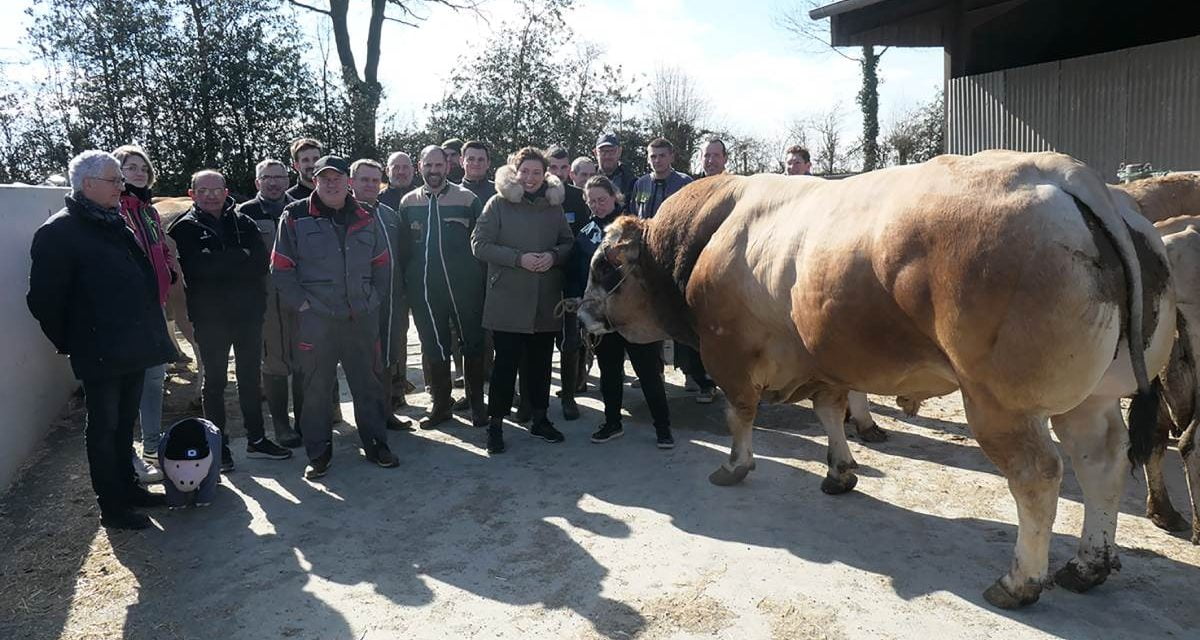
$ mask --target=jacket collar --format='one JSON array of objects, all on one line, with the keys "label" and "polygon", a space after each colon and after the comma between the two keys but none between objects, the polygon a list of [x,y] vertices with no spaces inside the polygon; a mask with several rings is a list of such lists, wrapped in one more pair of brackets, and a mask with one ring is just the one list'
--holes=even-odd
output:
[{"label": "jacket collar", "polygon": [[[506,200],[513,203],[521,203],[525,197],[524,188],[517,179],[516,171],[511,167],[506,165],[497,170],[495,184],[497,192]],[[561,205],[565,198],[565,188],[560,180],[554,175],[547,173],[543,187],[544,191],[544,197],[539,197],[534,203],[544,202],[553,205]]]},{"label": "jacket collar", "polygon": [[119,226],[124,228],[126,224],[120,213],[119,207],[110,209],[105,208],[84,197],[81,193],[76,192],[65,196],[66,207],[71,214],[80,216],[84,220],[104,225]]},{"label": "jacket collar", "polygon": [[[354,200],[352,196],[347,194],[345,203],[343,205],[342,209],[352,212],[359,219],[371,217],[370,213],[367,212],[358,201]],[[308,212],[311,217],[326,217],[318,204],[319,196],[314,192],[308,199]]]}]

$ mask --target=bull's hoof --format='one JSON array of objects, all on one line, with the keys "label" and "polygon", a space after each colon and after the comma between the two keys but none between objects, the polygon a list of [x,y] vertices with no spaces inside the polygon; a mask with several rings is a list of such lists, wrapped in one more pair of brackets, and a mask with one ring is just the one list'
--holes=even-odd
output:
[{"label": "bull's hoof", "polygon": [[851,491],[857,485],[857,476],[853,474],[846,474],[845,479],[840,479],[827,475],[822,482],[821,489],[825,494],[832,495],[842,494]]},{"label": "bull's hoof", "polygon": [[1078,593],[1083,593],[1105,582],[1112,569],[1120,569],[1119,562],[1107,563],[1095,563],[1083,568],[1080,563],[1073,559],[1061,568],[1055,575],[1055,582],[1060,586],[1068,590]]},{"label": "bull's hoof", "polygon": [[1018,593],[1014,593],[1007,588],[999,579],[983,593],[985,600],[997,608],[1006,609],[1014,609],[1026,606],[1034,603],[1039,599],[1042,588],[1040,584],[1031,581],[1018,589]]},{"label": "bull's hoof", "polygon": [[1166,531],[1176,532],[1189,530],[1190,526],[1189,522],[1173,509],[1162,511],[1147,511],[1147,517],[1155,526]]},{"label": "bull's hoof", "polygon": [[885,442],[888,438],[888,434],[886,432],[876,425],[872,425],[865,429],[860,428],[858,431],[859,438],[864,442],[869,443],[876,443]]},{"label": "bull's hoof", "polygon": [[713,484],[719,486],[731,486],[742,482],[754,465],[750,464],[730,468],[723,464],[709,476],[709,481]]}]

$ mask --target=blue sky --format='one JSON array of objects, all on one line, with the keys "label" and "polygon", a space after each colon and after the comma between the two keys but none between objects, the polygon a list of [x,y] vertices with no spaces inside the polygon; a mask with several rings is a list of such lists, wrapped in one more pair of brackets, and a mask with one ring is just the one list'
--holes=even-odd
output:
[{"label": "blue sky", "polygon": [[[856,131],[857,109],[853,99],[859,84],[858,65],[830,51],[803,47],[774,24],[773,17],[788,0],[580,0],[567,19],[580,37],[604,47],[606,60],[649,75],[659,66],[683,67],[712,102],[711,125],[774,139],[782,136],[791,122],[839,106],[845,111],[848,131]],[[385,24],[385,46],[382,54],[381,79],[389,91],[383,109],[403,120],[422,121],[426,104],[439,100],[458,56],[477,50],[472,44],[485,42],[491,28],[515,9],[512,0],[487,0],[483,18],[434,8],[418,30],[393,23]],[[881,63],[881,122],[885,127],[896,115],[933,95],[941,84],[943,59],[940,49],[890,49]],[[27,27],[23,18],[0,21],[0,60],[20,60],[28,54],[17,42]],[[299,10],[297,16],[306,35],[315,39],[325,25],[326,17]],[[365,2],[359,0],[351,21],[353,31],[365,32]],[[34,69],[9,67],[9,77],[31,77]],[[29,4],[28,0],[6,2],[10,16]],[[320,61],[317,47],[313,49],[314,63]]]}]

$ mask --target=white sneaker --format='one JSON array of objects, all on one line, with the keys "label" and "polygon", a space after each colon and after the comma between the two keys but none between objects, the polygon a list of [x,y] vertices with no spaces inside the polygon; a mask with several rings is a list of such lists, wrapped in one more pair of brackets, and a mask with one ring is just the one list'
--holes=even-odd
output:
[{"label": "white sneaker", "polygon": [[163,481],[163,473],[153,464],[144,460],[135,454],[133,457],[133,463],[134,469],[142,484],[151,484]]}]

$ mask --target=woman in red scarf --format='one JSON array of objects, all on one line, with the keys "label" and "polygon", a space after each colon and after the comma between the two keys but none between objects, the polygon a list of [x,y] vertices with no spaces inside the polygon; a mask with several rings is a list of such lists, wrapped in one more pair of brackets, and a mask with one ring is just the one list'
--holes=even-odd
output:
[{"label": "woman in red scarf", "polygon": [[[126,185],[120,200],[120,212],[151,264],[157,279],[160,306],[165,305],[170,287],[177,277],[178,268],[167,245],[159,216],[151,204],[151,191],[155,178],[155,170],[146,152],[140,146],[124,145],[112,153],[120,162]],[[141,460],[135,457],[134,467],[143,483],[160,481],[163,475],[155,466],[162,427],[162,406],[166,364],[147,369],[140,407],[143,452]]]}]

